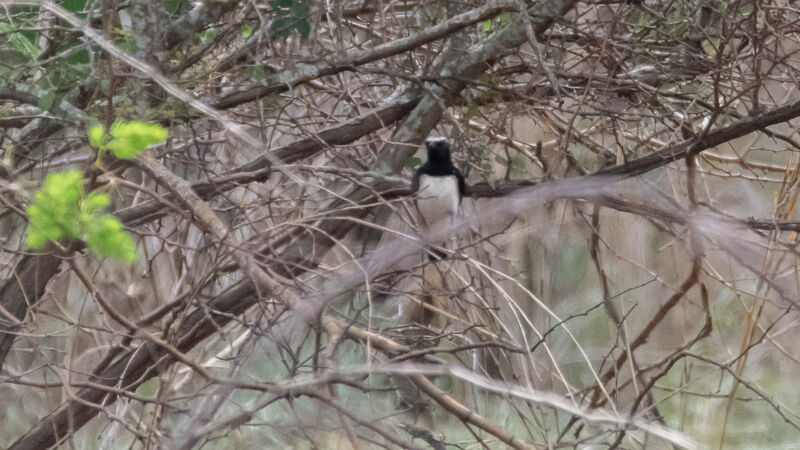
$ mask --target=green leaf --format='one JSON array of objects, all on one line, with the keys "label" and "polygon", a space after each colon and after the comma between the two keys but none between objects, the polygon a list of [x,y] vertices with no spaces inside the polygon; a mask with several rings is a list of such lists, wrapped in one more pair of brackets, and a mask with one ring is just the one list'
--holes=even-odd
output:
[{"label": "green leaf", "polygon": [[63,8],[71,12],[76,13],[83,11],[85,7],[86,0],[62,0],[61,5]]},{"label": "green leaf", "polygon": [[286,17],[279,17],[274,20],[271,25],[271,30],[274,37],[286,37],[290,35],[294,27],[294,19]]},{"label": "green leaf", "polygon": [[[32,41],[25,37],[25,35],[17,31],[17,29],[8,23],[0,23],[0,33],[2,33],[7,41],[13,44],[15,49],[29,58],[36,58],[38,55],[38,48],[34,45]],[[5,47],[3,50],[7,50]]]},{"label": "green leaf", "polygon": [[86,241],[90,248],[99,253],[112,258],[128,262],[133,262],[136,258],[136,252],[135,245],[130,235],[123,230],[122,223],[115,217],[108,215],[104,215],[90,222],[88,230]]},{"label": "green leaf", "polygon": [[38,231],[33,231],[32,229],[29,233],[26,239],[26,245],[31,248],[39,248],[45,245],[48,241],[47,237],[42,233]]},{"label": "green leaf", "polygon": [[207,43],[213,41],[218,31],[214,28],[210,28],[198,33],[198,35],[202,43]]},{"label": "green leaf", "polygon": [[41,188],[34,194],[34,203],[27,208],[30,232],[27,241],[28,245],[34,248],[42,247],[47,241],[56,241],[64,237],[69,238],[78,237],[80,228],[80,205],[82,194],[82,173],[76,170],[48,175]]},{"label": "green leaf", "polygon": [[183,10],[186,6],[186,2],[183,0],[164,0],[164,6],[167,11],[168,12],[173,15],[177,14]]},{"label": "green leaf", "polygon": [[416,169],[422,165],[422,161],[420,158],[416,157],[410,157],[406,163],[406,167],[408,167],[412,169]]},{"label": "green leaf", "polygon": [[246,24],[240,28],[240,34],[242,38],[247,38],[251,35],[253,31],[252,27]]},{"label": "green leaf", "polygon": [[47,91],[41,95],[38,102],[38,108],[43,112],[47,112],[51,107],[55,98],[55,92],[51,91]]},{"label": "green leaf", "polygon": [[486,20],[488,21],[482,22],[482,29],[484,32],[488,32],[491,31],[492,25],[492,21],[490,20]]},{"label": "green leaf", "polygon": [[110,202],[108,195],[102,193],[92,192],[87,196],[83,206],[84,215],[85,214],[90,216],[97,213],[107,206]]},{"label": "green leaf", "polygon": [[89,53],[89,51],[85,49],[80,50],[71,52],[65,59],[69,63],[73,65],[82,64],[86,64],[90,63],[91,59]]},{"label": "green leaf", "polygon": [[134,157],[140,152],[150,146],[164,142],[167,137],[167,130],[159,125],[137,121],[128,122],[116,121],[109,130],[112,140],[104,147],[114,152],[118,158],[129,159]]},{"label": "green leaf", "polygon": [[310,4],[309,0],[271,0],[270,4],[273,10],[274,18],[270,26],[270,30],[273,37],[286,37],[296,30],[304,40],[310,35],[311,27],[309,20],[310,14]]},{"label": "green leaf", "polygon": [[[82,175],[80,171],[72,170],[48,175],[42,186],[34,195],[34,202],[28,207],[29,227],[26,243],[33,248],[43,247],[48,241],[57,241],[61,239],[81,239],[94,251],[109,257],[130,262],[136,260],[136,249],[133,240],[123,229],[122,223],[113,216],[99,214],[110,202],[108,195],[94,191],[84,196]],[[168,134],[166,129],[157,124],[134,121],[128,122],[116,121],[107,133],[102,125],[91,126],[87,132],[91,145],[104,150],[112,150],[118,158],[131,158],[148,147],[165,141]],[[40,108],[48,107],[52,105],[41,105],[40,100]],[[48,102],[52,104],[54,96]],[[46,98],[47,92],[41,97]]]},{"label": "green leaf", "polygon": [[116,28],[114,31],[114,42],[124,51],[130,53],[134,53],[136,50],[136,46],[131,32],[128,31],[121,28]]},{"label": "green leaf", "polygon": [[90,128],[87,134],[91,145],[98,148],[102,147],[106,137],[105,128],[101,125],[95,125]]},{"label": "green leaf", "polygon": [[295,22],[295,28],[303,39],[305,39],[309,36],[311,29],[310,24],[306,19],[300,19]]},{"label": "green leaf", "polygon": [[63,57],[55,58],[52,62],[47,65],[48,69],[45,73],[46,80],[52,88],[57,94],[53,104],[59,105],[59,97],[73,90],[77,84],[86,80],[86,74],[92,70],[87,64],[90,58],[89,53],[86,49],[80,49],[76,46],[73,46],[61,54],[68,53]]},{"label": "green leaf", "polygon": [[30,248],[40,248],[50,241],[57,241],[61,239],[80,239],[86,242],[91,250],[114,259],[130,262],[136,260],[136,249],[133,240],[123,229],[122,223],[115,217],[108,215],[103,215],[99,212],[111,202],[107,194],[93,192],[84,197],[82,175],[80,171],[75,170],[48,175],[42,186],[34,195],[34,203],[27,208],[29,219],[29,227],[26,242]]}]

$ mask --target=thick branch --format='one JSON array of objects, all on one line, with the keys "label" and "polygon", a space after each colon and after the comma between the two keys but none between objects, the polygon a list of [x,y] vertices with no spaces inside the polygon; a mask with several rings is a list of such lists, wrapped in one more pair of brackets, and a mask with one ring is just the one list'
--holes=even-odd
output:
[{"label": "thick branch", "polygon": [[513,10],[515,2],[509,1],[491,1],[484,6],[456,16],[413,35],[381,44],[367,50],[352,53],[336,59],[313,64],[298,64],[293,68],[270,76],[261,84],[243,91],[227,95],[213,103],[215,108],[226,109],[267,96],[274,93],[282,92],[308,81],[324,76],[336,74],[359,66],[411,50],[432,41],[446,37],[454,32],[472,24],[489,19],[505,11]]},{"label": "thick branch", "polygon": [[[219,295],[201,308],[197,308],[185,318],[176,334],[179,338],[173,347],[182,352],[187,352],[259,301],[254,285],[248,280]],[[95,376],[93,381],[108,386],[115,386],[132,391],[151,378],[158,375],[177,360],[154,342],[146,342],[138,347],[114,347],[107,354],[116,356],[113,360],[101,363],[93,372]],[[35,449],[48,448],[57,444],[59,436],[66,436],[70,429],[77,430],[98,414],[99,410],[90,406],[87,402],[107,405],[115,401],[117,396],[103,390],[87,388],[77,392],[75,399],[67,401],[55,411],[41,420],[39,424],[11,445],[10,449]],[[307,235],[291,247],[309,247],[311,240],[316,251],[315,256],[323,255],[333,244],[331,239],[340,239],[351,230],[351,224],[345,221],[329,221],[322,225],[320,234],[331,238],[322,238],[317,235]],[[316,267],[317,260],[307,260],[303,257],[283,264],[274,264],[270,269],[281,275],[286,275],[285,267]],[[352,210],[351,214],[363,214],[366,209]],[[280,316],[285,309],[276,313],[275,317]],[[287,250],[286,254],[296,254]]]},{"label": "thick branch", "polygon": [[[244,282],[239,287],[216,299],[206,308],[198,308],[183,321],[179,334],[181,338],[177,347],[181,352],[192,348],[223,325],[255,303],[256,299],[254,286],[249,282]],[[69,401],[15,443],[11,448],[40,448],[55,445],[59,436],[65,436],[67,430],[79,429],[99,412],[86,402],[112,402],[115,397],[96,390],[86,389],[77,393],[78,399]],[[133,389],[149,378],[156,375],[175,360],[150,343],[144,343],[145,348],[132,353],[128,352],[110,364],[99,368],[99,382],[118,385]],[[520,29],[509,28],[487,42],[467,50],[467,56],[452,63],[445,61],[439,76],[448,77],[455,73],[476,77],[486,69],[487,62],[525,42],[524,33],[520,33]],[[537,3],[538,16],[545,16],[536,24],[537,32],[547,28],[556,16],[560,16],[574,4],[573,0],[561,1],[553,0]],[[436,106],[433,114],[415,114],[413,120],[406,122],[406,130],[426,116],[434,120],[425,124],[413,134],[418,137],[421,131],[426,134],[438,121],[442,113],[439,92],[426,97],[423,107]],[[323,234],[334,238],[344,236],[352,227],[345,221],[333,221],[327,223],[329,230]],[[456,95],[466,83],[457,81],[455,86],[450,86],[441,93],[448,97]],[[333,241],[329,238],[314,243],[316,256],[323,254],[325,245],[331,247]],[[410,107],[417,105],[416,100],[409,100],[406,105]],[[275,266],[274,270],[278,272],[289,264]],[[147,70],[142,70],[155,79],[157,74]],[[313,266],[316,261],[308,262],[303,260],[297,262]],[[498,436],[505,442],[515,442],[505,436]],[[221,315],[209,314],[209,311],[221,311]],[[355,190],[354,195],[365,194],[360,190]],[[262,167],[268,165],[265,161],[258,164]],[[364,209],[358,209],[358,214],[364,214]],[[155,80],[164,87],[163,80]],[[381,126],[385,126],[384,122],[376,120]],[[128,63],[138,68],[134,61]],[[415,140],[403,140],[411,143]],[[170,91],[179,98],[184,98]]]},{"label": "thick branch", "polygon": [[767,127],[794,119],[800,116],[800,100],[792,103],[755,115],[736,121],[728,125],[679,143],[668,146],[656,152],[621,165],[611,166],[595,173],[596,176],[619,175],[626,177],[633,177],[701,152]]},{"label": "thick branch", "polygon": [[[333,145],[340,145],[349,143],[395,122],[408,113],[418,103],[418,97],[410,96],[402,96],[393,102],[343,123],[324,129],[311,138],[303,139],[288,145],[272,150],[274,157],[282,162],[291,163],[311,156]],[[49,255],[26,255],[17,263],[13,276],[6,281],[0,290],[0,306],[12,314],[21,322],[26,317],[29,306],[34,304],[44,292],[46,284],[58,271],[59,259]],[[270,158],[260,157],[220,177],[206,181],[192,183],[192,187],[202,199],[207,200],[225,191],[249,182],[264,181],[270,174]],[[116,215],[128,226],[138,225],[159,217],[165,206],[153,199],[123,210]],[[0,317],[0,369],[15,338],[14,334],[8,333],[17,330],[17,324],[9,324]]]}]

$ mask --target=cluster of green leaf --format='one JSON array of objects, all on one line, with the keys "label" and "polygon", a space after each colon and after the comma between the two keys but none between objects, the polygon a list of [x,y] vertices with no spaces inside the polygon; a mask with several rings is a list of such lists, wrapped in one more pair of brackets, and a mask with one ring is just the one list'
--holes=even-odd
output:
[{"label": "cluster of green leaf", "polygon": [[309,21],[310,11],[310,0],[271,0],[270,4],[275,15],[270,27],[273,37],[286,37],[296,30],[303,39],[307,38],[310,34],[311,28]]},{"label": "cluster of green leaf", "polygon": [[[71,95],[76,85],[86,85],[87,74],[92,72],[90,53],[95,53],[95,47],[87,44],[80,33],[60,26],[57,18],[46,32],[41,27],[41,14],[39,6],[11,5],[4,20],[0,20],[0,57],[4,63],[0,65],[0,86],[10,86],[17,90],[33,94],[40,98],[39,107],[43,112],[49,111],[64,99],[74,101]],[[65,0],[60,4],[70,11],[80,15],[85,6],[86,0]],[[47,36],[48,47],[41,48],[36,44],[41,41],[43,35]]]},{"label": "cluster of green leaf", "polygon": [[[0,65],[0,87],[7,86],[14,86],[19,89],[17,80],[25,76],[30,75],[26,65],[38,57],[39,51],[34,42],[28,34],[22,31],[22,27],[9,21],[0,21],[0,57],[4,63]],[[22,19],[28,19],[27,15],[19,14],[18,21],[26,25],[30,24],[26,21]]]},{"label": "cluster of green leaf", "polygon": [[152,145],[158,144],[165,141],[167,136],[167,130],[159,125],[137,121],[126,122],[118,121],[113,124],[108,132],[100,125],[95,125],[89,129],[88,134],[91,145],[103,150],[111,150],[116,157],[125,159],[134,158],[138,153]]},{"label": "cluster of green leaf", "polygon": [[129,262],[136,260],[135,244],[129,234],[124,231],[121,222],[114,216],[101,214],[100,210],[109,204],[109,198],[106,194],[94,192],[85,195],[83,189],[82,172],[75,170],[48,175],[42,187],[35,193],[34,202],[27,209],[30,221],[26,244],[33,248],[40,248],[50,241],[57,241],[64,238],[84,240],[92,250],[109,257]]},{"label": "cluster of green leaf", "polygon": [[507,26],[511,21],[514,16],[508,12],[504,12],[500,14],[495,18],[490,19],[480,23],[479,28],[479,32],[485,35],[490,33],[494,30]]},{"label": "cluster of green leaf", "polygon": [[6,37],[7,41],[18,53],[26,56],[35,58],[38,54],[38,49],[31,40],[25,37],[23,33],[17,31],[17,29],[8,23],[0,23],[0,33],[3,33]]},{"label": "cluster of green leaf", "polygon": [[[116,217],[99,212],[111,202],[107,194],[92,192],[86,195],[83,188],[82,173],[76,170],[47,175],[42,187],[34,194],[34,201],[27,210],[30,219],[27,245],[33,248],[40,248],[50,241],[56,242],[62,239],[80,239],[86,242],[90,249],[105,256],[124,261],[131,262],[137,259],[135,245],[130,235],[123,230],[122,224]],[[111,151],[119,158],[132,158],[149,146],[163,142],[167,136],[167,130],[158,125],[135,121],[130,122],[116,121],[107,133],[104,127],[99,125],[91,127],[88,132],[90,143],[102,151]]]}]

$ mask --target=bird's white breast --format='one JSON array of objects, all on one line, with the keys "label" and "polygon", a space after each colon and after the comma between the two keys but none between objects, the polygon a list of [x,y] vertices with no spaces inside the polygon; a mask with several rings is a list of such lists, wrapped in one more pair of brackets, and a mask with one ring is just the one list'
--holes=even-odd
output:
[{"label": "bird's white breast", "polygon": [[431,176],[423,174],[420,178],[417,200],[417,206],[424,221],[427,226],[432,226],[438,222],[453,216],[457,213],[459,205],[459,194],[457,178],[454,176]]}]

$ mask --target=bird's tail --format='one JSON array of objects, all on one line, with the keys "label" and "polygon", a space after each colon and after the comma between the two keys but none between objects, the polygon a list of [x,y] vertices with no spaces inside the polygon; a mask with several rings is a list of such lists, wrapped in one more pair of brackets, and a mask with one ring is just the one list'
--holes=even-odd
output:
[{"label": "bird's tail", "polygon": [[[421,323],[426,326],[441,330],[445,327],[447,320],[441,313],[441,311],[446,311],[448,303],[448,291],[447,274],[449,270],[449,262],[444,261],[444,254],[440,260],[432,259],[432,262],[423,266],[422,271],[422,286],[421,299],[428,307],[422,306]],[[439,250],[438,253],[444,253]]]}]

